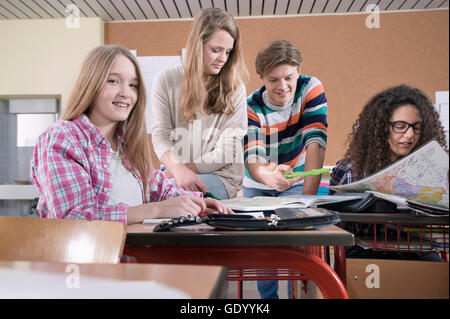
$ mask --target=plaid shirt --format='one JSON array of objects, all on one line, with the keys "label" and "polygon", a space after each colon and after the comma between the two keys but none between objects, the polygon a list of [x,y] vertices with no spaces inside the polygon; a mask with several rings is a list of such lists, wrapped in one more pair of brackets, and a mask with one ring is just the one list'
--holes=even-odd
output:
[{"label": "plaid shirt", "polygon": [[[38,189],[41,196],[36,207],[42,218],[60,218],[117,221],[127,224],[126,210],[130,207],[123,203],[112,205],[108,204],[112,186],[111,179],[109,158],[110,146],[108,141],[98,128],[91,123],[86,115],[82,114],[72,121],[59,121],[52,125],[39,137],[31,158],[31,179]],[[157,202],[181,195],[190,194],[201,198],[202,194],[197,192],[188,192],[171,184],[162,172],[154,170],[149,178],[151,182],[144,195],[142,179],[138,175],[133,173],[141,186],[143,202]],[[119,133],[117,137],[120,146],[122,141]]]},{"label": "plaid shirt", "polygon": [[[363,173],[356,179],[353,172],[355,167],[352,161],[344,159],[337,162],[330,175],[330,186],[348,184],[361,179],[367,177],[367,173]],[[330,195],[336,192],[332,190],[328,190]]]}]

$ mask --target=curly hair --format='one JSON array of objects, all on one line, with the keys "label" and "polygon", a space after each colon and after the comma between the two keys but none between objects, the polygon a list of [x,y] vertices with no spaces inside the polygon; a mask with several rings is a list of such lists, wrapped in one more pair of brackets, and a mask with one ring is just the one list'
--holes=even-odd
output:
[{"label": "curly hair", "polygon": [[386,167],[391,164],[390,153],[390,148],[388,143],[389,131],[389,121],[393,113],[397,108],[408,104],[416,107],[422,120],[422,129],[420,137],[413,151],[420,147],[431,140],[436,139],[439,144],[445,149],[447,148],[445,134],[439,119],[439,116],[430,100],[421,90],[404,85],[400,85],[385,90],[372,97],[370,101],[366,104],[358,119],[354,124],[352,130],[348,137],[349,146],[344,157],[354,163],[354,175],[356,179],[360,179],[363,173],[372,174]]}]

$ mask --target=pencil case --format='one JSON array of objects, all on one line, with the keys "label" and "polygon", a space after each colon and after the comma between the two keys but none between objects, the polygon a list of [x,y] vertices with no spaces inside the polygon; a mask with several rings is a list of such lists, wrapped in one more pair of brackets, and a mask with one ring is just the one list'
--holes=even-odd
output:
[{"label": "pencil case", "polygon": [[152,231],[166,231],[176,227],[205,223],[217,229],[222,230],[292,230],[313,229],[333,225],[341,221],[339,213],[327,209],[319,208],[306,208],[302,209],[294,208],[280,208],[275,210],[273,214],[268,215],[263,218],[257,218],[251,215],[239,214],[211,214],[200,217],[195,217],[188,222],[184,221],[180,222],[180,217],[162,222],[155,227]]}]

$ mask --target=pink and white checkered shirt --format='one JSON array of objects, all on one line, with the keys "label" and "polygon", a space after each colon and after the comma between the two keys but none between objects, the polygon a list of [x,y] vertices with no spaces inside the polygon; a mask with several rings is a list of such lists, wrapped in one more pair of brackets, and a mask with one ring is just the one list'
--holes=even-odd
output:
[{"label": "pink and white checkered shirt", "polygon": [[[130,207],[123,203],[108,205],[111,187],[112,189],[109,158],[110,146],[108,141],[98,128],[91,123],[86,115],[82,114],[72,121],[59,121],[50,126],[38,139],[31,160],[31,179],[41,193],[37,208],[42,218],[60,218],[117,221],[127,224],[126,210]],[[203,193],[186,191],[170,183],[163,173],[158,170],[154,170],[149,178],[151,182],[144,195],[142,179],[138,175],[134,174],[140,184],[144,203],[161,201],[174,197],[187,194],[201,197]],[[120,134],[117,141],[121,143]]]}]

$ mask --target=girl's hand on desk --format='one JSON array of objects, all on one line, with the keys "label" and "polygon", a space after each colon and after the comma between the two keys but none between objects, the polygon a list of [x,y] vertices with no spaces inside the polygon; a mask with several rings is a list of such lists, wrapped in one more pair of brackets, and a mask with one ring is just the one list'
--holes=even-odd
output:
[{"label": "girl's hand on desk", "polygon": [[219,213],[228,214],[234,214],[234,213],[231,209],[226,206],[221,202],[215,199],[211,198],[204,198],[204,200],[206,204],[206,208],[204,212],[201,213],[204,214]]},{"label": "girl's hand on desk", "polygon": [[157,204],[159,211],[161,217],[175,217],[191,215],[195,216],[209,214],[214,213],[233,214],[234,212],[229,208],[219,201],[215,199],[211,198],[204,198],[193,196],[187,195],[183,195],[153,204]]},{"label": "girl's hand on desk", "polygon": [[203,198],[190,195],[182,195],[158,202],[152,202],[141,205],[130,207],[127,212],[127,225],[139,223],[146,219],[163,218],[170,218],[190,215],[197,216],[206,210],[207,206]]},{"label": "girl's hand on desk", "polygon": [[191,215],[195,216],[216,213],[233,214],[233,211],[217,200],[210,198],[204,198],[188,195],[184,195],[158,202],[153,202],[129,208],[127,212],[127,224],[129,225],[141,222],[146,219],[157,218],[170,218]]},{"label": "girl's hand on desk", "polygon": [[208,208],[203,198],[189,195],[183,195],[159,202],[151,203],[155,206],[157,218],[175,217],[191,215],[197,216],[199,214],[203,212]]}]

